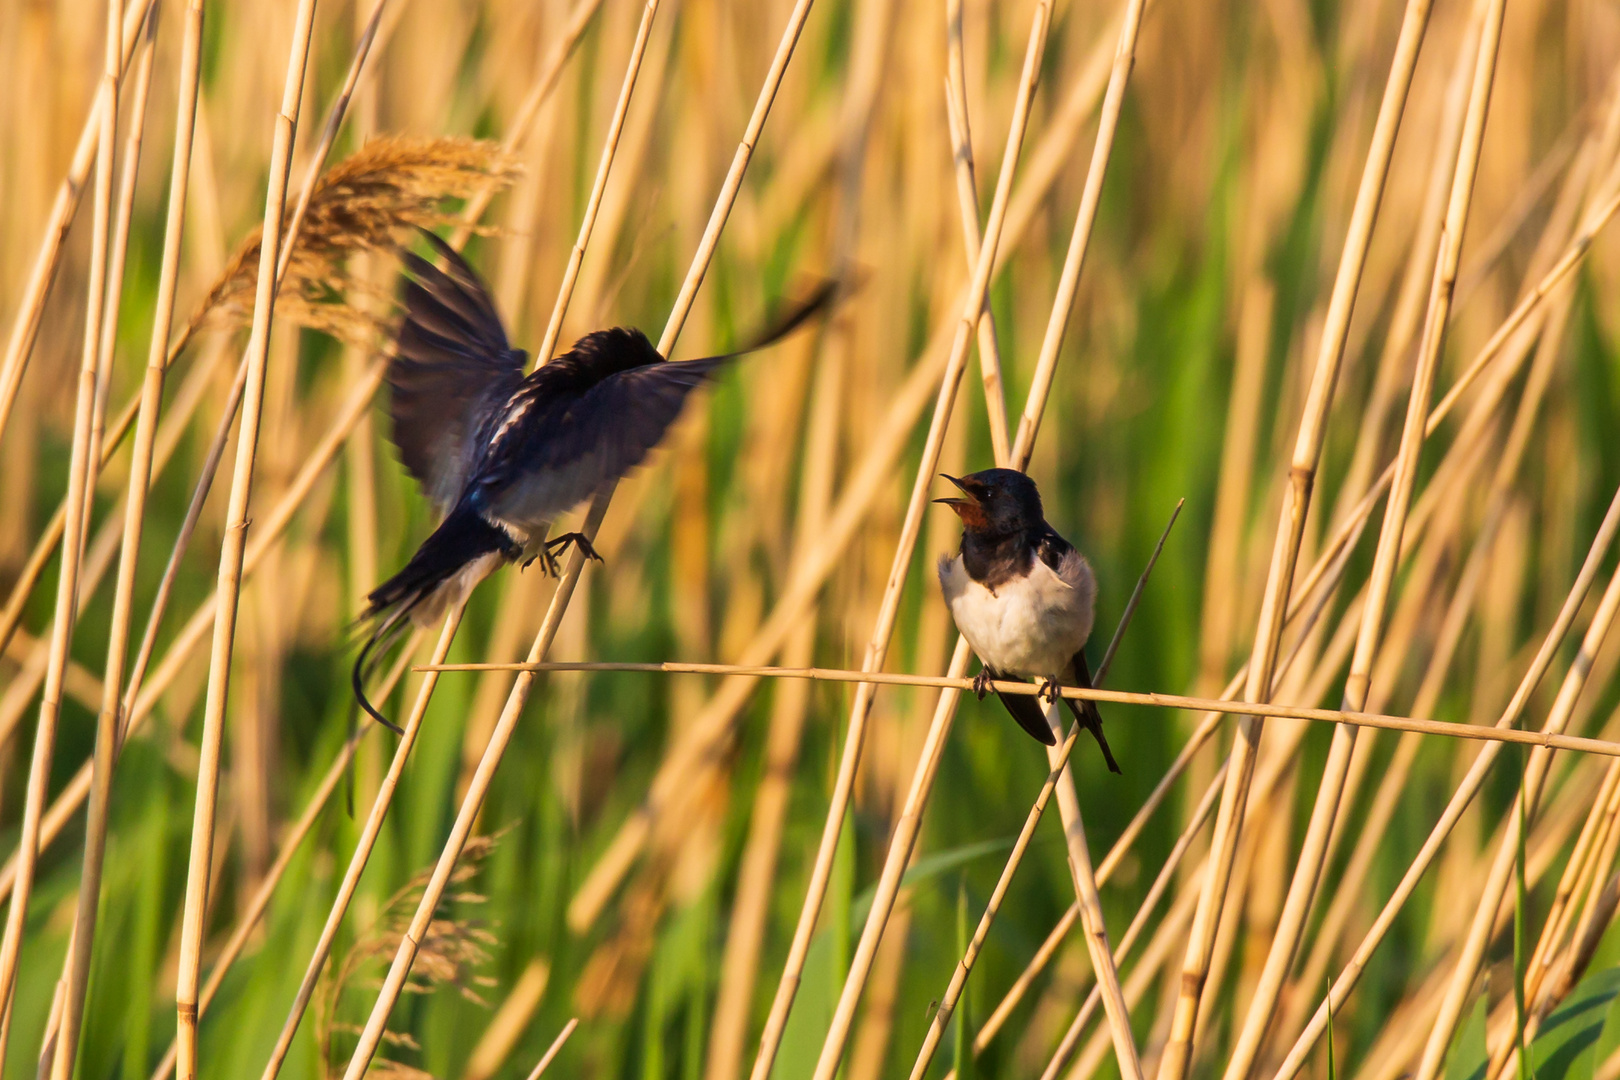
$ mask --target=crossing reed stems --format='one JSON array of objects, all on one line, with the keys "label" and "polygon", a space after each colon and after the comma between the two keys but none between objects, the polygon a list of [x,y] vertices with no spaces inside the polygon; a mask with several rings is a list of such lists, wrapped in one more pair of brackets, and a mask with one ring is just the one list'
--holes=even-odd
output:
[{"label": "crossing reed stems", "polygon": [[248,371],[236,460],[219,565],[216,610],[200,751],[200,758],[181,935],[177,991],[177,1076],[182,1080],[195,1080],[198,1068],[197,1026],[199,982],[212,861],[221,746],[248,526],[248,513],[257,449],[277,280],[277,264],[286,212],[285,198],[309,52],[315,8],[314,0],[301,0],[295,19],[282,104],[276,119],[270,162],[252,329],[246,355]]},{"label": "crossing reed stems", "polygon": [[[1341,255],[1295,448],[1249,664],[1245,698],[1259,703],[1268,696],[1316,472],[1326,435],[1326,422],[1343,356],[1352,311],[1387,178],[1393,150],[1431,8],[1430,0],[1408,0]],[[1199,1006],[1210,970],[1218,926],[1243,824],[1243,817],[1263,724],[1257,717],[1240,719],[1212,839],[1215,856],[1202,885],[1167,1042],[1160,1061],[1159,1080],[1184,1080],[1190,1068]]]},{"label": "crossing reed stems", "polygon": [[[109,289],[109,256],[120,79],[122,75],[121,4],[116,0],[108,0],[104,47],[105,61],[97,102],[98,124],[92,238],[86,302],[87,311],[77,389],[65,511],[64,536],[49,657],[28,779],[15,880],[4,935],[0,942],[0,1070],[3,1074],[12,1025],[17,972],[39,849],[40,823],[45,807],[63,695],[63,685],[77,613],[78,590],[98,464],[93,458],[96,397],[111,357],[102,347],[102,326]],[[10,407],[6,400],[0,400],[0,428]],[[6,373],[0,373],[0,398],[6,389]]]}]

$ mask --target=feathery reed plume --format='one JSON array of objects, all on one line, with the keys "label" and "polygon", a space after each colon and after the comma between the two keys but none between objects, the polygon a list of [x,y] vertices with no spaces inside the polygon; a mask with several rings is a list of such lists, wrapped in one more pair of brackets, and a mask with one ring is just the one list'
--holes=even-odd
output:
[{"label": "feathery reed plume", "polygon": [[[487,923],[457,911],[461,906],[483,904],[487,898],[466,888],[511,826],[496,833],[471,839],[466,845],[462,859],[448,881],[419,945],[418,962],[403,991],[423,996],[447,987],[477,1005],[488,1007],[483,994],[497,982],[480,971],[487,966],[498,939]],[[359,1027],[339,1020],[338,1012],[347,992],[376,988],[377,970],[399,946],[433,874],[432,864],[419,870],[383,904],[374,924],[362,934],[341,960],[324,973],[315,991],[315,1036],[324,1076],[334,1075],[338,1067],[335,1050],[339,1036],[359,1035]],[[379,1056],[373,1060],[372,1072],[405,1080],[432,1075],[401,1061]],[[407,1033],[389,1032],[384,1041],[391,1046],[412,1051],[421,1049]]]},{"label": "feathery reed plume", "polygon": [[[517,177],[517,160],[493,141],[448,137],[426,138],[393,135],[376,137],[322,175],[314,190],[289,262],[277,312],[298,324],[356,344],[375,344],[376,335],[388,319],[385,311],[357,301],[378,299],[350,270],[349,259],[360,254],[395,254],[417,230],[461,223],[461,218],[446,203],[470,198],[492,183],[503,188]],[[260,232],[257,228],[240,243],[214,285],[198,304],[184,334],[207,325],[242,326],[251,318],[259,261]]]}]

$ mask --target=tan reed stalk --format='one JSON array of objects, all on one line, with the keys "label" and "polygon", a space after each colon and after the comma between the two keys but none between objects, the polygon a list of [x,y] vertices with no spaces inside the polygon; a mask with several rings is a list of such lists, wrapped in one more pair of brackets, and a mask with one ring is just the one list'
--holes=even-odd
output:
[{"label": "tan reed stalk", "polygon": [[1077,722],[1059,747],[1057,759],[1028,814],[965,952],[958,963],[926,1033],[910,1073],[910,1080],[920,1080],[926,1074],[972,969],[1017,868],[1063,772],[1080,731]]},{"label": "tan reed stalk", "polygon": [[[30,767],[18,853],[18,868],[4,935],[0,943],[0,1074],[4,1066],[11,1028],[18,965],[39,847],[40,820],[45,808],[69,651],[77,613],[78,589],[96,477],[93,440],[95,398],[111,354],[103,351],[101,326],[105,313],[113,191],[113,174],[122,66],[121,3],[108,0],[105,34],[105,64],[98,98],[98,128],[91,254],[87,287],[87,312],[76,398],[74,432],[68,477],[63,548],[48,665]],[[0,400],[0,425],[9,406]]]},{"label": "tan reed stalk", "polygon": [[[765,750],[764,773],[757,786],[737,878],[737,886],[721,967],[720,983],[710,1028],[705,1080],[734,1080],[741,1070],[776,870],[790,803],[803,726],[809,707],[809,686],[776,696]],[[831,501],[843,395],[845,352],[826,348],[817,366],[808,425],[793,544],[796,563],[820,542],[819,531]],[[802,666],[812,661],[816,635],[816,619],[807,616],[784,646],[784,659]]]},{"label": "tan reed stalk", "polygon": [[[1606,906],[1603,896],[1609,866],[1613,863],[1616,842],[1620,837],[1613,828],[1617,807],[1612,781],[1620,772],[1613,763],[1605,772],[1604,786],[1591,809],[1559,883],[1555,899],[1566,902],[1562,910],[1550,911],[1534,953],[1525,968],[1524,999],[1528,1007],[1523,1034],[1523,1044],[1531,1047],[1545,1017],[1566,996],[1582,969],[1581,955],[1597,913]],[[1490,1080],[1496,1080],[1517,1061],[1518,1053],[1511,1010],[1506,1012],[1501,1027],[1506,1035],[1492,1050],[1485,1076]],[[1585,894],[1574,935],[1565,949],[1562,942],[1576,908],[1568,901]],[[1558,972],[1551,983],[1547,981],[1556,964]],[[1512,1006],[1510,998],[1502,1004]]]},{"label": "tan reed stalk", "polygon": [[[962,0],[948,0],[946,8],[947,47],[947,75],[945,93],[958,202],[962,223],[964,244],[969,267],[976,265],[982,238],[979,217],[978,198],[966,88],[965,63],[962,44]],[[976,328],[980,367],[994,461],[997,466],[1005,467],[1011,458],[1000,359],[993,314],[987,297]]]},{"label": "tan reed stalk", "polygon": [[562,1048],[579,1024],[578,1017],[570,1019],[528,1076],[527,1080],[538,1080],[551,1064],[560,1052]]},{"label": "tan reed stalk", "polygon": [[[349,767],[361,741],[375,726],[369,717],[364,717],[358,730],[347,739],[310,798],[303,813],[282,839],[281,849],[246,905],[230,937],[220,950],[199,997],[199,1016],[205,1015],[225,978],[253,935],[279,884],[303,840],[313,828]],[[420,632],[413,634],[398,660],[380,684],[379,698],[386,696],[404,673],[408,659],[420,636]],[[176,1064],[177,1046],[173,1041],[151,1076],[151,1080],[168,1080]]]},{"label": "tan reed stalk", "polygon": [[641,19],[600,157],[596,174],[576,240],[571,250],[560,288],[540,347],[536,354],[536,364],[542,364],[549,360],[560,336],[562,321],[572,295],[597,216],[617,149],[658,6],[658,0],[645,0]]},{"label": "tan reed stalk", "polygon": [[[404,987],[421,941],[473,828],[487,791],[511,738],[536,675],[530,671],[518,675],[474,775],[410,925],[404,935],[346,1069],[345,1080],[361,1080],[381,1040],[390,1013]],[[658,346],[661,355],[670,356],[726,223],[811,5],[811,0],[797,0],[766,76],[748,124]],[[541,662],[548,652],[586,561],[576,544],[529,653],[530,662]],[[595,497],[580,530],[588,537],[596,536],[612,495],[609,489]]]},{"label": "tan reed stalk", "polygon": [[[243,576],[251,575],[291,522],[366,410],[383,378],[387,362],[378,359],[351,389],[348,399],[340,406],[330,429],[308,455],[300,472],[270,511],[255,521],[259,529],[247,551]],[[143,674],[155,640],[158,619],[149,617],[146,635],[123,698],[125,738],[142,724],[213,625],[217,598],[211,595],[194,613],[174,639],[160,666],[148,684]],[[88,761],[64,788],[42,820],[41,845],[51,844],[88,796],[91,770]],[[8,895],[15,879],[15,859],[0,870],[0,900]]]},{"label": "tan reed stalk", "polygon": [[[1443,687],[1445,675],[1459,641],[1499,528],[1562,338],[1558,331],[1567,315],[1567,304],[1540,342],[1538,355],[1529,375],[1514,422],[1497,465],[1481,529],[1447,609],[1431,661],[1412,710],[1414,716],[1430,717]],[[1303,1017],[1307,989],[1319,985],[1337,942],[1394,813],[1407,774],[1418,750],[1417,737],[1404,736],[1382,777],[1373,807],[1358,823],[1356,848],[1339,880],[1332,903],[1322,921],[1313,950],[1292,990],[1284,995],[1288,1003],[1281,1031],[1291,1037]]]},{"label": "tan reed stalk", "polygon": [[248,376],[243,402],[237,455],[218,570],[216,613],[200,749],[200,759],[181,936],[176,1000],[177,1022],[177,1074],[180,1080],[195,1080],[197,1073],[197,1011],[202,947],[210,882],[221,746],[248,525],[248,512],[257,448],[272,319],[292,148],[300,109],[315,6],[314,0],[301,0],[295,18],[282,104],[275,122],[261,244],[252,330],[246,353]]},{"label": "tan reed stalk", "polygon": [[[1499,1],[1488,7],[1475,62],[1473,80],[1438,253],[1395,470],[1370,577],[1356,647],[1343,692],[1343,707],[1356,712],[1365,708],[1373,668],[1382,640],[1385,611],[1392,589],[1424,435],[1425,422],[1459,266],[1495,72],[1505,3]],[[1354,725],[1336,727],[1280,918],[1238,1037],[1229,1054],[1224,1080],[1247,1080],[1276,1010],[1277,1000],[1295,956],[1316,893],[1357,736]]]},{"label": "tan reed stalk", "polygon": [[[1254,702],[1267,697],[1308,510],[1312,487],[1326,434],[1326,421],[1348,333],[1350,317],[1388,172],[1390,159],[1431,6],[1429,0],[1408,0],[1339,264],[1290,471],[1250,661],[1245,697]],[[1212,839],[1215,856],[1201,890],[1167,1042],[1160,1061],[1159,1080],[1183,1080],[1190,1067],[1198,1011],[1208,973],[1262,730],[1260,719],[1241,718]]]},{"label": "tan reed stalk", "polygon": [[[52,1080],[70,1080],[75,1061],[90,970],[107,832],[110,791],[121,726],[119,706],[131,619],[136,566],[148,492],[167,361],[167,344],[173,320],[199,83],[203,20],[202,0],[191,0],[186,9],[179,75],[175,136],[163,256],[156,298],[148,362],[136,424],[111,625],[108,658],[103,676],[77,913],[63,978],[66,988],[58,1042],[51,1069]],[[108,318],[116,323],[116,305],[112,305]],[[133,156],[125,165],[133,175]]]},{"label": "tan reed stalk", "polygon": [[[878,672],[883,665],[931,483],[965,364],[971,335],[982,310],[1005,220],[1007,204],[1037,79],[1050,17],[1050,3],[1041,0],[1036,4],[998,182],[984,236],[953,338],[921,461],[876,620],[863,659],[863,670]],[[751,1074],[752,1080],[763,1080],[771,1072],[828,883],[863,746],[874,688],[858,685],[845,736],[845,744],[803,906]],[[888,914],[887,905],[879,902],[872,908],[817,1066],[817,1080],[829,1075],[841,1059],[856,1004]],[[902,813],[884,875],[896,879],[886,891],[880,884],[879,895],[892,905],[899,873],[890,874],[893,862],[908,863],[910,842],[902,842],[908,816]],[[907,811],[918,789],[914,784],[907,800]],[[928,745],[941,743],[931,728]],[[933,770],[920,765],[918,778]]]},{"label": "tan reed stalk", "polygon": [[[564,30],[542,65],[534,84],[515,114],[502,147],[509,152],[515,150],[529,135],[541,107],[558,85],[564,67],[601,4],[603,0],[577,0],[568,17]],[[458,250],[464,246],[495,194],[500,190],[499,185],[491,184],[469,198],[462,214],[462,223],[452,234],[450,242]]]},{"label": "tan reed stalk", "polygon": [[[47,295],[61,262],[62,248],[96,160],[101,131],[100,118],[107,106],[105,81],[99,85],[69,167],[50,211],[44,236],[24,288],[0,370],[0,436],[4,431],[42,323]],[[133,58],[142,27],[157,0],[133,0],[121,21],[119,77]]]},{"label": "tan reed stalk", "polygon": [[[1547,751],[1531,752],[1518,797],[1508,813],[1507,827],[1443,999],[1416,1073],[1418,1080],[1433,1080],[1438,1072],[1478,970],[1518,857],[1521,822],[1533,816],[1551,760]],[[1620,573],[1612,577],[1543,728],[1559,732],[1567,723],[1594,659],[1620,607]]]},{"label": "tan reed stalk", "polygon": [[[1330,989],[1331,999],[1342,1004],[1347,1001],[1367,962],[1476,793],[1499,753],[1499,745],[1490,745],[1478,755],[1391,896]],[[1503,731],[1516,723],[1573,622],[1620,523],[1620,491],[1616,492],[1563,606],[1494,729]],[[1293,1080],[1327,1025],[1326,1002],[1315,1011],[1272,1080]]]},{"label": "tan reed stalk", "polygon": [[[1222,764],[1200,800],[1119,942],[1115,958],[1117,965],[1128,956],[1171,882],[1193,841],[1213,813],[1225,765]],[[1043,1077],[1054,1077],[1070,1059],[1086,1026],[1102,1001],[1099,985],[1094,984],[1043,1071]],[[1188,908],[1182,920],[1191,915],[1190,902],[1197,895],[1189,889],[1178,896],[1176,906]],[[1188,877],[1189,887],[1207,870],[1207,858]],[[1160,933],[1177,922],[1172,911],[1161,923]]]},{"label": "tan reed stalk", "polygon": [[[263,1080],[273,1080],[279,1073],[329,955],[333,944],[376,842],[424,718],[438,675],[430,670],[424,678],[405,722],[386,775],[382,780],[316,944],[311,953],[302,979],[262,1074]],[[454,604],[446,614],[432,655],[439,663],[447,655],[464,611],[464,603]],[[410,655],[411,649],[408,645],[401,660]]]}]

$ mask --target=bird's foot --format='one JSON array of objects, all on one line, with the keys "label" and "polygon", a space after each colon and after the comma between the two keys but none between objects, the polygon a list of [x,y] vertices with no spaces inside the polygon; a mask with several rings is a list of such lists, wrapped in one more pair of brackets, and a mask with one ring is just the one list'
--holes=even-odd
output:
[{"label": "bird's foot", "polygon": [[589,538],[583,532],[571,532],[548,540],[544,546],[548,556],[555,566],[555,556],[567,551],[570,544],[578,549],[586,558],[601,562],[605,561],[593,546]]},{"label": "bird's foot", "polygon": [[1056,703],[1060,696],[1061,686],[1055,678],[1049,677],[1043,680],[1037,694],[1037,698],[1050,705]]},{"label": "bird's foot", "polygon": [[994,675],[986,668],[982,668],[972,680],[972,688],[978,699],[982,701],[990,690]]},{"label": "bird's foot", "polygon": [[544,576],[559,577],[560,573],[558,558],[547,548],[543,546],[521,564],[521,569],[525,570],[537,560],[542,562],[542,572]]}]

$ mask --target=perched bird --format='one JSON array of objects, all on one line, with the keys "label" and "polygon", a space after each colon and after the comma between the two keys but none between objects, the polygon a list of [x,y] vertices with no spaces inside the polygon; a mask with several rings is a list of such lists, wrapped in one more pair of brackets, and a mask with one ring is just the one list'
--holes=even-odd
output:
[{"label": "perched bird", "polygon": [[487,288],[476,272],[445,242],[425,230],[423,235],[445,264],[442,270],[414,254],[405,255],[404,313],[387,373],[393,441],[405,466],[444,518],[401,571],[372,591],[359,622],[372,628],[352,671],[356,700],[373,718],[397,731],[364,697],[368,658],[383,651],[410,621],[426,626],[497,567],[528,556],[556,574],[558,556],[571,544],[600,562],[587,537],[578,532],[547,539],[548,526],[563,514],[631,471],[663,437],[693,390],[708,381],[725,361],[773,343],[825,306],[833,291],[830,282],[745,349],[725,355],[670,364],[639,329],[617,328],[589,333],[565,353],[524,376],[526,353],[510,345]]},{"label": "perched bird", "polygon": [[[1095,578],[1087,560],[1045,521],[1039,490],[1030,478],[1015,470],[995,468],[957,478],[945,476],[966,496],[937,499],[958,514],[965,528],[958,554],[942,556],[937,567],[942,590],[957,627],[983,663],[974,688],[982,701],[991,682],[1012,676],[1042,679],[1040,696],[998,694],[1021,728],[1049,747],[1056,742],[1039,700],[1056,698],[1060,684],[1090,689],[1091,680],[1083,650],[1093,625]],[[1095,736],[1111,772],[1121,771],[1109,748],[1094,701],[1065,700],[1078,722]]]}]

